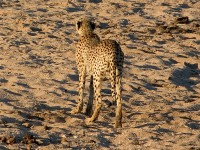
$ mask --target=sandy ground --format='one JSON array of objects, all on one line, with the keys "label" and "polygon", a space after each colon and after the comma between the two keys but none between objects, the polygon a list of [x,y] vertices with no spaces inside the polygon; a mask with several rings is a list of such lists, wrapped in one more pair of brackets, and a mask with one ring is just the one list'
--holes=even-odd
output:
[{"label": "sandy ground", "polygon": [[[61,150],[66,149],[103,149],[142,150],[200,150],[200,72],[199,68],[200,62],[200,2],[196,0],[112,0],[56,0],[0,0],[0,146],[0,150],[15,149]],[[85,114],[70,115],[70,111],[76,104],[78,96],[78,78],[74,55],[75,51],[75,44],[78,39],[78,35],[75,30],[76,19],[84,16],[89,16],[94,18],[97,25],[96,33],[103,39],[113,39],[119,42],[125,54],[125,60],[123,82],[123,129],[113,129],[115,110],[115,106],[107,107],[108,101],[111,101],[109,81],[105,81],[102,90],[104,105],[97,121],[90,125],[84,124]],[[87,85],[86,97],[89,89]]]}]

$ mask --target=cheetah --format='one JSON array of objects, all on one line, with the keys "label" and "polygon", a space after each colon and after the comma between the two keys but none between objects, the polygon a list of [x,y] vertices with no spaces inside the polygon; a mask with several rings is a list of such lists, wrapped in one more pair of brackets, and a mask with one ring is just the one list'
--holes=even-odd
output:
[{"label": "cheetah", "polygon": [[[101,83],[103,78],[108,74],[111,81],[111,90],[113,101],[114,103],[116,100],[117,107],[116,109],[115,128],[122,127],[122,110],[121,89],[121,85],[122,73],[124,58],[124,54],[119,45],[116,41],[112,40],[100,40],[99,36],[94,33],[95,26],[97,25],[88,18],[84,18],[76,22],[76,29],[80,36],[80,39],[77,43],[76,48],[76,61],[78,70],[79,80],[79,97],[77,106],[70,112],[73,114],[80,113],[83,109],[83,96],[85,85],[86,74],[90,76],[90,87],[89,98],[86,109],[86,114],[91,116],[91,118],[87,118],[85,122],[91,122],[95,121],[98,117],[102,106],[101,87]],[[94,110],[92,109],[93,105],[93,95],[96,103]]]}]

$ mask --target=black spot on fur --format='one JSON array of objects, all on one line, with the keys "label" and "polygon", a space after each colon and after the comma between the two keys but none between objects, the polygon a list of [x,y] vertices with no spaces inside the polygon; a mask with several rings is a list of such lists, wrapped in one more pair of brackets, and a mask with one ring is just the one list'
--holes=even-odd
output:
[{"label": "black spot on fur", "polygon": [[94,30],[96,26],[95,23],[91,22],[90,21],[91,28]]},{"label": "black spot on fur", "polygon": [[82,23],[83,22],[79,21],[78,20],[77,25],[78,30],[79,30],[82,24]]}]

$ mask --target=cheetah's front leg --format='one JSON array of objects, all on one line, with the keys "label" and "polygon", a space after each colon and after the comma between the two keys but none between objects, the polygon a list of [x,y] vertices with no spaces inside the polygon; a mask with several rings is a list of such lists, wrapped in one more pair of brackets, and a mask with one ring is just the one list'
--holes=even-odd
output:
[{"label": "cheetah's front leg", "polygon": [[83,68],[79,68],[79,100],[77,106],[70,112],[73,114],[80,113],[83,109],[83,97],[85,85],[85,81],[86,77],[85,67],[81,67]]}]

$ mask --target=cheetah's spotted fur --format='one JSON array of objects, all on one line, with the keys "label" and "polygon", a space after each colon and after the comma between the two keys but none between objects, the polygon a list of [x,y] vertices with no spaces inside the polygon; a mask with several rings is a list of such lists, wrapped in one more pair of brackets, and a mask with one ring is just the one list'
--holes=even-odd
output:
[{"label": "cheetah's spotted fur", "polygon": [[91,122],[95,121],[98,117],[102,105],[101,90],[101,81],[104,76],[108,73],[110,74],[112,95],[113,99],[117,101],[116,116],[115,123],[115,127],[122,127],[121,119],[122,121],[122,113],[121,90],[121,85],[122,71],[124,59],[124,55],[119,45],[116,41],[110,40],[101,40],[93,31],[95,28],[95,24],[85,17],[76,23],[76,28],[80,36],[80,40],[78,42],[76,46],[77,47],[76,52],[76,60],[78,69],[79,77],[79,99],[77,107],[72,110],[72,114],[81,112],[83,108],[83,91],[85,86],[85,82],[86,74],[89,74],[91,78],[90,81],[90,92],[89,99],[86,111],[86,114],[89,115],[92,113],[93,98],[93,94],[96,101],[96,105],[93,113],[91,117],[86,120],[87,122]]}]

